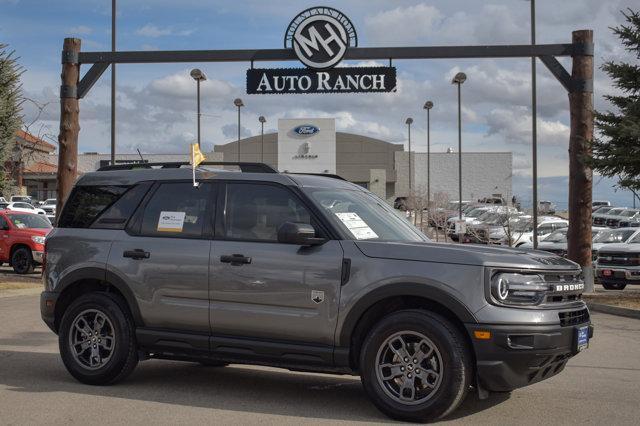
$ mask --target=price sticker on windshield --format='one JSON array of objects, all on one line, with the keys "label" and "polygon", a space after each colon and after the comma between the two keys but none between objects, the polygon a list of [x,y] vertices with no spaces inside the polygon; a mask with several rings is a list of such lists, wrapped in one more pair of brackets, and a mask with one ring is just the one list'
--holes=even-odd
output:
[{"label": "price sticker on windshield", "polygon": [[339,220],[346,226],[349,231],[354,237],[359,240],[372,239],[378,238],[378,236],[360,216],[356,213],[346,212],[341,213],[335,213]]}]

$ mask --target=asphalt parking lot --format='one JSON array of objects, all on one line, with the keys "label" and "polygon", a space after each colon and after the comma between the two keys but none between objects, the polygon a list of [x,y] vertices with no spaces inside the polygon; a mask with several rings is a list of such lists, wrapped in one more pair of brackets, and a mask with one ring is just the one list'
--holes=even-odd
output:
[{"label": "asphalt parking lot", "polygon": [[[0,297],[0,424],[76,424],[90,422],[105,424],[195,424],[206,423],[227,424],[376,423],[389,422],[367,400],[356,377],[295,373],[284,370],[235,365],[224,368],[208,368],[196,364],[153,360],[143,362],[125,382],[111,387],[93,387],[80,384],[68,375],[59,358],[56,338],[39,319],[38,294]],[[547,381],[506,394],[493,394],[488,400],[480,401],[472,394],[448,421],[455,424],[604,424],[636,424],[640,414],[640,321],[594,313],[596,336],[588,350],[571,360],[563,373]]]}]

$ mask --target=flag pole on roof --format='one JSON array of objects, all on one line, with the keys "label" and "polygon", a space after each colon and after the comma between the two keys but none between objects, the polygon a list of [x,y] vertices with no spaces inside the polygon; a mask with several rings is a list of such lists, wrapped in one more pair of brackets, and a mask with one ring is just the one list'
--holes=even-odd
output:
[{"label": "flag pole on roof", "polygon": [[192,170],[193,186],[197,188],[198,184],[196,181],[195,172],[196,167],[201,163],[207,159],[202,153],[198,144],[191,144],[191,158]]}]

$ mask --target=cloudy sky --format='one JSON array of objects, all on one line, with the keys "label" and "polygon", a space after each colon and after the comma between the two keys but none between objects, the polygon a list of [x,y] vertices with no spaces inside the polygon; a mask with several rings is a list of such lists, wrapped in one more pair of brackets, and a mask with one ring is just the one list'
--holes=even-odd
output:
[{"label": "cloudy sky", "polygon": [[[479,60],[430,60],[394,61],[399,76],[398,92],[389,94],[265,96],[244,94],[245,72],[250,64],[178,64],[122,65],[118,66],[117,133],[118,152],[185,152],[195,133],[195,85],[188,75],[192,67],[199,67],[210,77],[202,86],[203,106],[203,144],[206,149],[235,139],[236,115],[233,98],[244,98],[243,133],[248,136],[259,132],[258,115],[267,116],[267,130],[275,130],[278,117],[336,117],[339,131],[355,132],[398,143],[406,143],[405,118],[414,117],[413,145],[417,151],[426,151],[426,117],[421,105],[432,99],[432,150],[441,151],[457,144],[455,87],[450,84],[451,76],[462,70],[469,76],[463,88],[464,151],[513,151],[516,189],[526,191],[527,177],[531,175],[531,80],[529,59],[483,59]],[[118,7],[118,50],[139,50],[281,48],[287,23],[302,9],[319,4],[315,1],[253,0],[232,1],[194,0],[120,0]],[[359,0],[341,1],[325,0],[319,3],[338,8],[353,20],[361,46],[524,44],[530,41],[528,0],[444,0],[420,1]],[[0,40],[15,49],[25,70],[23,82],[25,95],[47,106],[32,131],[55,138],[58,131],[58,94],[62,39],[67,36],[81,37],[83,51],[110,50],[110,0],[57,0],[53,2],[30,0],[0,0]],[[570,43],[572,29],[594,29],[596,67],[606,60],[630,59],[608,28],[622,22],[621,10],[638,3],[634,0],[537,0],[537,43]],[[539,174],[545,178],[568,175],[568,100],[566,92],[542,64],[538,62]],[[108,152],[110,144],[109,121],[109,71],[81,102],[80,151]],[[601,95],[615,91],[606,75],[597,69],[594,86],[596,108],[603,111],[609,107]],[[301,63],[261,63],[265,67],[301,67]],[[37,109],[29,104],[25,107],[26,121],[32,121]],[[562,59],[564,66],[570,68],[570,60]]]}]

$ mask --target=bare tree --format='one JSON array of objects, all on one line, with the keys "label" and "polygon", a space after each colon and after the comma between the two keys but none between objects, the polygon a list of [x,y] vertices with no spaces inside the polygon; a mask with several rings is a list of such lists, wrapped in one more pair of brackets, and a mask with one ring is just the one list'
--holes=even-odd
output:
[{"label": "bare tree", "polygon": [[443,241],[447,241],[446,227],[448,218],[447,209],[449,202],[449,197],[447,193],[443,192],[437,192],[433,194],[433,199],[431,203],[429,215],[429,221],[434,226],[436,238],[436,241],[439,241],[439,230],[443,229]]}]

